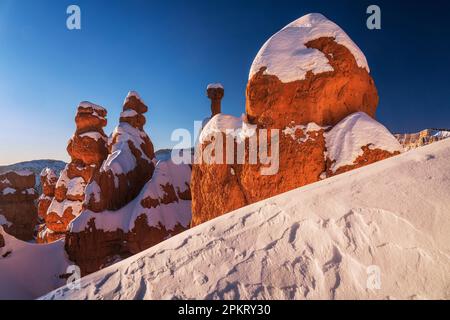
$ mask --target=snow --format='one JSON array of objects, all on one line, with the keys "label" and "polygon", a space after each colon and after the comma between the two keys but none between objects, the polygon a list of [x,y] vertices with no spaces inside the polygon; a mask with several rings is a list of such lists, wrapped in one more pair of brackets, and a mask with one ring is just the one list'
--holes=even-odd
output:
[{"label": "snow", "polygon": [[381,149],[393,153],[397,151],[402,152],[403,148],[395,137],[382,125],[363,112],[358,112],[348,116],[331,129],[329,132],[325,133],[327,156],[334,162],[330,168],[334,172],[338,169],[344,166],[353,164],[357,157],[363,155],[362,147],[369,145],[369,149]]},{"label": "snow", "polygon": [[14,171],[17,175],[24,176],[30,176],[35,174],[30,170],[24,169],[26,170],[22,170]]},{"label": "snow", "polygon": [[230,134],[237,138],[238,141],[242,141],[246,138],[252,136],[256,131],[256,126],[246,123],[243,119],[244,115],[239,118],[231,115],[221,114],[216,115],[205,124],[200,134],[199,138],[199,142],[202,144],[211,140],[209,139],[219,133]]},{"label": "snow", "polygon": [[0,214],[0,228],[1,226],[5,226],[9,227],[12,226],[12,223],[7,220],[5,216]]},{"label": "snow", "polygon": [[72,214],[77,217],[80,213],[82,209],[82,202],[80,201],[65,200],[61,202],[60,202],[55,199],[54,198],[48,209],[47,213],[56,213],[59,217],[63,217],[64,213],[69,208],[73,209],[72,210]]},{"label": "snow", "polygon": [[88,137],[96,141],[100,140],[101,139],[105,141],[107,141],[107,138],[105,136],[98,132],[94,131],[90,132],[87,132],[80,135],[81,138],[86,137]]},{"label": "snow", "polygon": [[113,134],[116,138],[115,143],[112,145],[111,152],[106,160],[102,163],[101,171],[106,171],[111,170],[116,175],[132,171],[136,166],[136,160],[130,149],[128,142],[131,141],[137,149],[141,150],[142,158],[143,159],[151,163],[151,159],[149,159],[141,149],[141,145],[145,143],[143,139],[146,135],[145,132],[139,130],[124,122],[121,122],[115,129]]},{"label": "snow", "polygon": [[[326,127],[321,127],[315,123],[311,122],[306,125],[297,125],[293,124],[292,126],[288,127],[287,127],[283,130],[283,134],[291,136],[292,139],[297,141],[299,143],[303,143],[310,139],[310,137],[309,133],[314,132],[318,132],[318,131],[326,129]],[[305,136],[301,138],[297,138],[296,134],[297,130],[301,130],[304,135]]]},{"label": "snow", "polygon": [[129,118],[137,116],[138,114],[135,110],[131,109],[127,109],[129,110],[126,110],[122,112],[121,111],[120,117],[123,118]]},{"label": "snow", "polygon": [[81,177],[76,177],[68,181],[67,188],[67,195],[75,196],[79,196],[84,194],[84,190],[86,186],[86,184],[83,178]]},{"label": "snow", "polygon": [[52,179],[56,179],[57,177],[54,171],[50,168],[47,167],[43,169],[42,170],[40,174],[41,177],[48,177],[46,178],[50,180]]},{"label": "snow", "polygon": [[[96,203],[100,202],[101,198],[101,190],[99,186],[95,180],[92,180],[87,186],[85,192],[87,201],[86,201],[88,204],[92,196],[93,198]],[[117,188],[118,186],[119,185],[114,186]]]},{"label": "snow", "polygon": [[135,97],[137,99],[143,104],[145,105],[144,101],[143,100],[140,96],[138,92],[134,91],[129,91],[125,99],[123,104],[125,105],[129,100],[131,97]]},{"label": "snow", "polygon": [[79,105],[79,107],[86,108],[92,108],[93,110],[102,112],[106,113],[108,111],[105,108],[101,106],[88,101],[82,101]]},{"label": "snow", "polygon": [[34,188],[29,188],[27,189],[23,191],[22,190],[22,194],[25,194],[32,195],[36,194],[36,192]]},{"label": "snow", "polygon": [[250,80],[262,67],[266,67],[265,74],[275,75],[284,83],[305,79],[306,73],[311,70],[314,74],[333,71],[333,69],[324,53],[316,49],[306,47],[305,44],[313,40],[323,37],[333,37],[337,43],[348,48],[355,58],[358,66],[365,69],[369,72],[368,63],[363,53],[340,27],[322,15],[317,13],[312,13],[302,17],[291,23],[270,38],[259,51],[251,67],[249,78]]},{"label": "snow", "polygon": [[446,131],[440,130],[442,131],[438,131],[433,134],[433,137],[435,137],[439,139],[443,139],[450,138],[450,131]]},{"label": "snow", "polygon": [[212,83],[207,86],[207,90],[210,89],[215,89],[219,88],[224,89],[223,85],[220,83]]},{"label": "snow", "polygon": [[[72,291],[65,287],[46,295],[43,299],[320,299],[448,299],[450,279],[450,196],[450,140],[445,140],[292,191],[251,205],[222,216],[182,233],[136,255],[82,279],[80,291]],[[379,278],[379,285],[370,281]]]},{"label": "snow", "polygon": [[2,184],[11,184],[11,182],[6,178],[0,181]]},{"label": "snow", "polygon": [[9,187],[8,187],[4,189],[3,188],[2,194],[5,195],[12,194],[16,193],[17,190],[13,188]]},{"label": "snow", "polygon": [[5,233],[0,225],[0,235],[2,235],[5,241],[5,247],[0,248],[0,300],[9,299],[34,299],[60,286],[65,284],[65,280],[58,277],[65,272],[70,263],[65,255],[64,246],[64,241],[60,241],[50,244],[31,244],[17,239]]},{"label": "snow", "polygon": [[[106,211],[99,213],[95,213],[88,210],[83,211],[78,217],[71,222],[70,229],[73,232],[80,232],[86,229],[90,220],[95,217],[95,225],[97,229],[107,231],[115,231],[119,229],[128,232],[134,228],[136,219],[143,214],[147,215],[148,226],[158,227],[160,223],[168,230],[173,230],[178,223],[184,227],[188,226],[191,220],[191,201],[183,200],[168,204],[161,204],[154,208],[146,208],[142,207],[141,201],[148,197],[155,199],[159,199],[163,198],[165,193],[162,187],[168,183],[174,186],[175,191],[183,192],[187,190],[190,181],[191,171],[189,165],[176,165],[170,160],[159,161],[156,166],[152,178],[143,188],[140,194],[132,201],[124,207],[116,211]],[[86,192],[89,196],[92,193],[97,196],[99,189],[97,185],[90,183]]]}]

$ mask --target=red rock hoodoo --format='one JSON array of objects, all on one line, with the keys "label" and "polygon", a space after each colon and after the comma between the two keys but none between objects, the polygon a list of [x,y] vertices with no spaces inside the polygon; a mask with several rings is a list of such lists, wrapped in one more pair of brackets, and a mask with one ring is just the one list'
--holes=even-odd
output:
[{"label": "red rock hoodoo", "polygon": [[[39,243],[45,243],[52,242],[65,236],[70,222],[80,214],[85,195],[85,189],[87,184],[90,180],[108,154],[107,145],[107,137],[102,129],[107,123],[106,117],[107,111],[102,107],[89,102],[83,102],[79,105],[75,119],[76,125],[76,132],[69,141],[67,151],[71,157],[71,161],[61,173],[59,178],[53,188],[52,184],[54,180],[52,176],[44,172],[43,183],[43,194],[40,203],[40,215],[45,221],[45,226],[41,227],[39,234],[37,239]],[[46,211],[44,211],[45,207],[49,199],[52,199]],[[44,187],[48,184],[48,188]]]},{"label": "red rock hoodoo", "polygon": [[94,272],[118,260],[130,256],[150,247],[188,228],[191,218],[191,202],[190,185],[191,168],[188,164],[175,165],[171,160],[159,161],[155,160],[152,142],[143,129],[146,120],[143,114],[147,111],[147,107],[136,92],[130,92],[125,100],[119,123],[113,133],[108,147],[109,155],[86,188],[86,195],[83,212],[71,223],[71,228],[66,238],[66,250],[70,259],[80,266],[83,274]]},{"label": "red rock hoodoo", "polygon": [[[377,91],[364,55],[348,36],[335,24],[319,14],[310,14],[295,21],[270,38],[261,49],[252,65],[246,95],[246,115],[241,119],[219,114],[212,118],[203,129],[196,152],[197,156],[192,175],[192,226],[196,225],[238,208],[355,168],[375,162],[399,153],[402,148],[388,130],[374,120],[378,99]],[[235,160],[233,164],[199,163],[199,159],[206,159],[205,152],[220,145],[231,145],[233,150],[245,150],[246,159],[242,164]],[[269,154],[273,157],[272,162],[263,161]],[[276,170],[269,174],[261,172],[269,168]],[[237,133],[224,133],[233,128]],[[217,161],[217,155],[215,150],[212,157]]]},{"label": "red rock hoodoo", "polygon": [[25,170],[21,171],[12,171],[0,174],[0,226],[3,226],[4,230],[11,235],[21,240],[28,241],[33,239],[36,226],[38,222],[37,208],[35,202],[38,196],[35,190],[35,175],[30,171]]}]

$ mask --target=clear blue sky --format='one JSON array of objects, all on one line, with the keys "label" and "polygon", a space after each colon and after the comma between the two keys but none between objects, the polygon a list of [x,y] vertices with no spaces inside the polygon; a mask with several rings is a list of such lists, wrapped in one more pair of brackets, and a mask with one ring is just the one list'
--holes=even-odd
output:
[{"label": "clear blue sky", "polygon": [[[391,130],[397,132],[415,131],[429,127],[450,127],[450,29],[449,25],[450,5],[448,1],[428,1],[409,3],[405,1],[324,1],[206,0],[202,1],[70,0],[0,0],[0,164],[43,158],[68,160],[66,145],[75,128],[74,119],[77,103],[83,100],[88,100],[105,106],[109,110],[107,131],[108,135],[117,123],[123,100],[129,89],[137,90],[149,106],[146,129],[157,149],[171,146],[170,135],[175,128],[193,128],[193,120],[203,120],[209,113],[209,101],[205,96],[205,86],[211,82],[221,82],[225,85],[224,112],[239,115],[245,110],[245,89],[250,65],[258,50],[269,37],[285,25],[306,13],[320,12],[340,25],[360,47],[367,57],[380,94],[378,119]],[[382,31],[370,31],[365,27],[367,5],[377,3],[382,8]],[[66,27],[66,7],[71,4],[80,5],[82,12],[82,31],[69,31]]]}]

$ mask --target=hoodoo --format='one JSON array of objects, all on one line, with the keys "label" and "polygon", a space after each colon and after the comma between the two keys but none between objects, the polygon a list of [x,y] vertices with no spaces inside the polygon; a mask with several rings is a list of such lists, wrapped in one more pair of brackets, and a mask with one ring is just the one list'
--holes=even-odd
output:
[{"label": "hoodoo", "polygon": [[[226,161],[210,163],[196,163],[193,167],[192,182],[193,212],[192,225],[196,225],[233,210],[328,177],[396,155],[402,151],[402,147],[387,129],[374,119],[378,101],[377,89],[369,71],[368,63],[363,53],[341,28],[320,14],[309,14],[288,25],[269,39],[260,50],[252,64],[246,94],[246,113],[242,119],[222,114],[216,115],[204,126],[196,154],[200,154],[205,150],[215,149],[218,144],[223,144],[226,150],[244,150],[247,155],[254,153],[253,159],[262,159],[269,153],[279,166],[270,174],[260,174],[267,164],[262,161],[252,162],[249,155],[243,163]],[[257,142],[259,146],[252,145],[252,140]]]},{"label": "hoodoo", "polygon": [[[67,151],[71,157],[71,161],[61,173],[59,178],[54,187],[54,196],[46,212],[42,206],[46,205],[47,198],[51,196],[51,186],[49,181],[49,188],[44,190],[44,196],[42,196],[41,211],[41,216],[45,221],[45,227],[42,227],[38,236],[38,242],[43,243],[52,242],[65,236],[70,222],[80,214],[85,196],[85,189],[88,182],[107,156],[107,137],[102,129],[107,123],[106,117],[107,113],[106,109],[98,105],[88,102],[81,102],[78,108],[75,120],[76,124],[76,129],[75,133],[68,143]],[[50,174],[44,172],[43,182],[47,183]]]},{"label": "hoodoo", "polygon": [[71,224],[66,240],[66,250],[71,260],[79,265],[83,274],[94,272],[120,259],[128,257],[154,245],[188,228],[191,220],[191,200],[190,183],[191,169],[189,165],[175,165],[171,160],[159,161],[155,159],[152,142],[144,130],[145,118],[143,114],[148,110],[141,97],[133,91],[126,97],[118,126],[114,130],[108,146],[108,156],[87,186],[83,211]]}]

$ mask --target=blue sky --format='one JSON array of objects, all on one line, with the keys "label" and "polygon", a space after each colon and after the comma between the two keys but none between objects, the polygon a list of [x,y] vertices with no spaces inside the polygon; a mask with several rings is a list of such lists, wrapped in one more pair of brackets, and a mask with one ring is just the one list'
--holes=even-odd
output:
[{"label": "blue sky", "polygon": [[[319,1],[220,0],[186,1],[93,0],[89,1],[71,0],[0,0],[0,164],[47,158],[67,160],[66,145],[75,128],[74,118],[78,102],[88,100],[102,105],[109,110],[107,131],[108,135],[117,123],[123,100],[129,90],[137,90],[149,106],[146,129],[157,149],[171,146],[170,135],[175,128],[193,129],[193,121],[202,119],[209,115],[209,101],[205,95],[206,84],[219,81],[226,87],[222,111],[239,116],[245,109],[245,90],[250,66],[258,50],[269,37],[285,25],[306,13],[320,12],[341,26],[366,54],[380,95],[380,103],[377,118],[393,132],[408,132],[430,127],[450,127],[449,73],[450,69],[450,29],[447,16],[450,11],[450,4],[446,0],[409,3],[405,1]],[[375,2],[382,9],[382,30],[371,31],[366,28],[366,7]],[[66,8],[71,4],[80,5],[82,14],[82,30],[70,32],[66,27]]]}]

